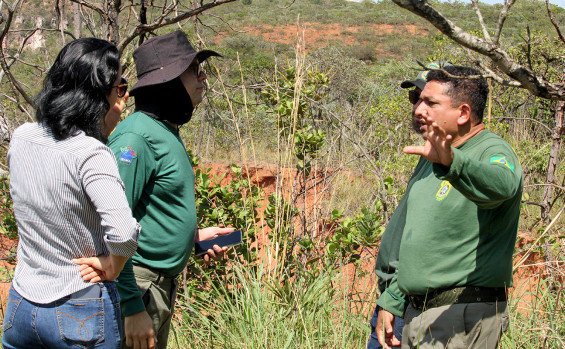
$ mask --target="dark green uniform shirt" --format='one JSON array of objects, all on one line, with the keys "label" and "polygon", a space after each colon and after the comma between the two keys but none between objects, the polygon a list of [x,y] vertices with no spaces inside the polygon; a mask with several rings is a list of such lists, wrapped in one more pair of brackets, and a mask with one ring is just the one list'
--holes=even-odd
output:
[{"label": "dark green uniform shirt", "polygon": [[127,198],[134,216],[142,227],[137,252],[126,265],[119,277],[118,289],[120,294],[123,315],[129,316],[145,309],[134,277],[131,261],[137,265],[145,266],[169,275],[176,275],[185,268],[194,244],[197,223],[194,192],[194,172],[188,155],[175,127],[150,117],[142,112],[136,112],[119,124],[111,135],[108,144],[116,156],[120,174],[125,186]]},{"label": "dark green uniform shirt", "polygon": [[485,130],[453,150],[454,158],[451,167],[447,168],[427,161],[417,169],[412,179],[413,183],[406,194],[406,208],[401,237],[398,267],[386,290],[377,302],[383,308],[398,316],[403,316],[406,295],[424,295],[430,290],[468,285],[487,287],[512,287],[512,257],[517,233],[523,184],[523,174],[517,158],[509,144],[489,131]]},{"label": "dark green uniform shirt", "polygon": [[[398,267],[399,257],[399,249],[403,230],[405,225],[407,204],[408,195],[404,195],[400,201],[389,221],[383,235],[379,246],[379,250],[375,265],[375,272],[378,278],[378,287],[381,294],[383,293],[394,276],[395,272]],[[407,194],[419,174],[422,167],[426,166],[427,161],[421,157],[412,176],[409,181],[406,191]]]}]

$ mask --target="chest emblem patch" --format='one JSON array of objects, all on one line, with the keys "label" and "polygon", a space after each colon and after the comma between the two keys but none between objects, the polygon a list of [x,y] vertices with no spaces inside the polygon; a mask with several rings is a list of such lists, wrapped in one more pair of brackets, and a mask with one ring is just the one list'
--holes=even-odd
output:
[{"label": "chest emblem patch", "polygon": [[448,182],[450,181],[442,181],[440,188],[436,194],[436,201],[441,201],[446,198],[450,191],[452,187],[452,185]]},{"label": "chest emblem patch", "polygon": [[509,163],[505,157],[492,157],[490,160],[491,163],[495,162],[498,163],[502,164],[506,166],[513,172],[514,172],[514,166]]},{"label": "chest emblem patch", "polygon": [[136,154],[134,150],[129,146],[126,146],[128,147],[120,148],[120,155],[119,160],[121,163],[130,164],[135,157],[136,159]]}]

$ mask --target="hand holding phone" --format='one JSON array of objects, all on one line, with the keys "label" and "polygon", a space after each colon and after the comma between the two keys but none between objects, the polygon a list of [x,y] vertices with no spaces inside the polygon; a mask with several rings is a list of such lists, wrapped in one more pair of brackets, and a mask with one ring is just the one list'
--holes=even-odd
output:
[{"label": "hand holding phone", "polygon": [[242,243],[242,230],[237,230],[225,235],[220,235],[215,238],[209,240],[197,241],[195,244],[195,255],[198,256],[205,254],[209,249],[213,249],[214,244],[220,247],[229,247],[237,245]]}]

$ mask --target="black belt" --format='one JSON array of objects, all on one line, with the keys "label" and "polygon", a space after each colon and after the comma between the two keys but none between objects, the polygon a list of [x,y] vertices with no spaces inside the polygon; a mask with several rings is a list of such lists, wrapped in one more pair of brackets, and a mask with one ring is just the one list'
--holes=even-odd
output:
[{"label": "black belt", "polygon": [[469,303],[488,302],[507,301],[507,293],[505,288],[475,287],[477,286],[465,286],[446,289],[432,290],[425,295],[409,295],[408,298],[410,303],[414,309],[421,311],[428,309],[433,308],[460,303]]}]

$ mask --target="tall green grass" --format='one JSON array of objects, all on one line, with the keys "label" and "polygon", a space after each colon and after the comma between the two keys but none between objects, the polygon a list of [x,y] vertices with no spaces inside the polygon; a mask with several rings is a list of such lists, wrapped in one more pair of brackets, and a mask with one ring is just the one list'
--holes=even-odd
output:
[{"label": "tall green grass", "polygon": [[533,285],[530,291],[509,300],[510,327],[508,331],[503,335],[500,348],[522,348],[533,349],[543,348],[560,349],[565,348],[565,299],[563,279],[563,270],[561,280],[545,275],[538,275],[537,284]]},{"label": "tall green grass", "polygon": [[[347,288],[340,288],[335,281],[339,278],[335,269],[322,270],[318,273],[301,272],[295,274],[292,279],[273,275],[262,266],[257,269],[247,268],[236,262],[233,266],[233,274],[223,283],[218,283],[209,278],[210,286],[209,290],[199,291],[191,300],[179,296],[178,308],[181,318],[176,321],[171,336],[170,343],[176,348],[346,348],[360,348],[365,345],[368,334],[366,314],[360,314],[353,311]],[[374,298],[368,297],[367,302]]]},{"label": "tall green grass", "polygon": [[[334,281],[340,279],[339,270],[323,270],[318,274],[299,273],[292,279],[278,279],[261,266],[257,271],[235,262],[231,276],[218,283],[209,276],[204,281],[211,284],[209,289],[199,291],[190,299],[179,296],[177,310],[180,316],[175,320],[169,343],[172,348],[365,348],[370,329],[367,314],[355,312],[348,288],[342,288]],[[565,348],[565,305],[564,284],[557,278],[548,278],[545,274],[536,276],[537,282],[530,291],[509,298],[510,327],[501,339],[500,348],[557,349]],[[371,303],[375,295],[367,295],[366,301]]]}]

